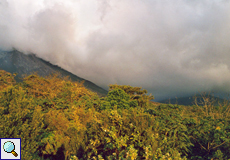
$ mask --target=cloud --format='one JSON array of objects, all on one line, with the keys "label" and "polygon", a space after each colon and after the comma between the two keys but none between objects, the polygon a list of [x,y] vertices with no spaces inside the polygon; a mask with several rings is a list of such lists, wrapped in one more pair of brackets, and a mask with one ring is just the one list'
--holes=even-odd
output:
[{"label": "cloud", "polygon": [[42,58],[60,66],[77,75],[92,81],[97,84],[105,88],[110,84],[116,83],[142,87],[146,89],[158,99],[192,94],[199,91],[206,91],[227,92],[230,88],[230,74],[229,69],[230,53],[230,30],[230,2],[225,0],[203,1],[196,0],[192,1],[184,0],[177,0],[173,1],[165,0],[91,0],[83,1],[65,0],[39,0],[35,1],[23,0],[19,1],[15,0],[1,0],[0,5],[0,48],[7,50],[15,48],[27,54],[33,53]]}]

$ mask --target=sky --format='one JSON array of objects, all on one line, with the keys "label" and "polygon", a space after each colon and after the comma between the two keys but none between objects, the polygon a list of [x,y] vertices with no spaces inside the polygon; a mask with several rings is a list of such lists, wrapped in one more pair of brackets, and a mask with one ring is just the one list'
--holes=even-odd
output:
[{"label": "sky", "polygon": [[226,0],[136,0],[38,0],[34,1],[28,0],[0,0],[0,49],[7,50],[11,50],[14,48],[26,54],[34,53],[39,57],[63,68],[108,90],[108,84],[130,85],[140,87],[149,91],[155,98],[155,100],[192,95],[198,92],[206,92],[211,91],[217,93],[229,93],[230,87],[230,1]]}]

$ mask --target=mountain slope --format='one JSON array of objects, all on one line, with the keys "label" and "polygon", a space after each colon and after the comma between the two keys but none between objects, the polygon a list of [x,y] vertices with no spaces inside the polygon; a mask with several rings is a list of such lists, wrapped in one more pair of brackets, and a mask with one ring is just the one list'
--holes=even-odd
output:
[{"label": "mountain slope", "polygon": [[[168,99],[159,101],[160,103],[171,104],[175,104],[188,106],[191,105],[195,105],[195,101],[194,96],[191,96],[187,97],[183,97]],[[218,105],[218,103],[224,104],[223,103],[228,101],[222,98],[217,97],[210,95],[206,95],[205,97],[209,99],[209,102],[213,102],[214,105]],[[204,100],[202,96],[196,96],[197,98],[198,105],[200,105],[204,104]]]},{"label": "mountain slope", "polygon": [[73,81],[77,81],[79,82],[84,81],[84,86],[88,89],[94,92],[97,92],[99,96],[104,96],[109,92],[89,81],[79,77],[65,70],[58,66],[52,64],[42,59],[35,56],[34,54],[26,55],[18,51],[14,50],[9,52],[0,51],[0,69],[4,70],[11,73],[15,73],[19,74],[15,77],[16,81],[21,81],[20,79],[24,74],[28,75],[33,73],[35,72],[39,75],[44,77],[49,75],[53,73],[59,72],[62,76],[69,76],[69,78]]}]

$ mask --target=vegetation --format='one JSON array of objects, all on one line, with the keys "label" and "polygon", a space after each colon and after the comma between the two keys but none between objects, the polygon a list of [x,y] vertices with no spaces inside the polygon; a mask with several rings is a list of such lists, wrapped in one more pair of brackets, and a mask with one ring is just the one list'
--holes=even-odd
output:
[{"label": "vegetation", "polygon": [[108,95],[100,99],[97,94],[86,89],[81,83],[71,82],[68,78],[60,79],[56,74],[45,78],[40,77],[36,74],[25,77],[22,82],[18,83],[14,82],[14,76],[4,71],[0,71],[0,137],[5,138],[21,138],[22,148],[22,159],[33,160],[53,160],[60,159],[67,160],[93,159],[104,160],[126,159],[130,160],[149,159],[173,160],[200,159],[230,159],[230,121],[229,112],[230,108],[228,104],[213,106],[208,103],[205,105],[183,106],[168,104],[155,105],[149,102],[155,97],[147,95],[147,91],[138,87],[111,85]]}]

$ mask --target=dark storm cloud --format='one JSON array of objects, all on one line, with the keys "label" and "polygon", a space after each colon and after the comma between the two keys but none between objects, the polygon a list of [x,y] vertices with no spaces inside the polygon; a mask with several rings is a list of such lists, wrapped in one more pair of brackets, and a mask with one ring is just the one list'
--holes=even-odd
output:
[{"label": "dark storm cloud", "polygon": [[31,52],[42,58],[62,67],[105,88],[110,84],[116,83],[121,84],[126,84],[134,86],[141,86],[149,91],[158,99],[168,97],[188,95],[200,91],[210,91],[227,92],[230,88],[230,74],[229,70],[230,52],[230,2],[222,0],[209,0],[199,1],[177,0],[173,1],[165,0],[96,0],[80,1],[68,0],[39,0],[35,1],[23,0],[1,0],[0,5],[0,48],[7,50],[15,48],[27,54]]}]

